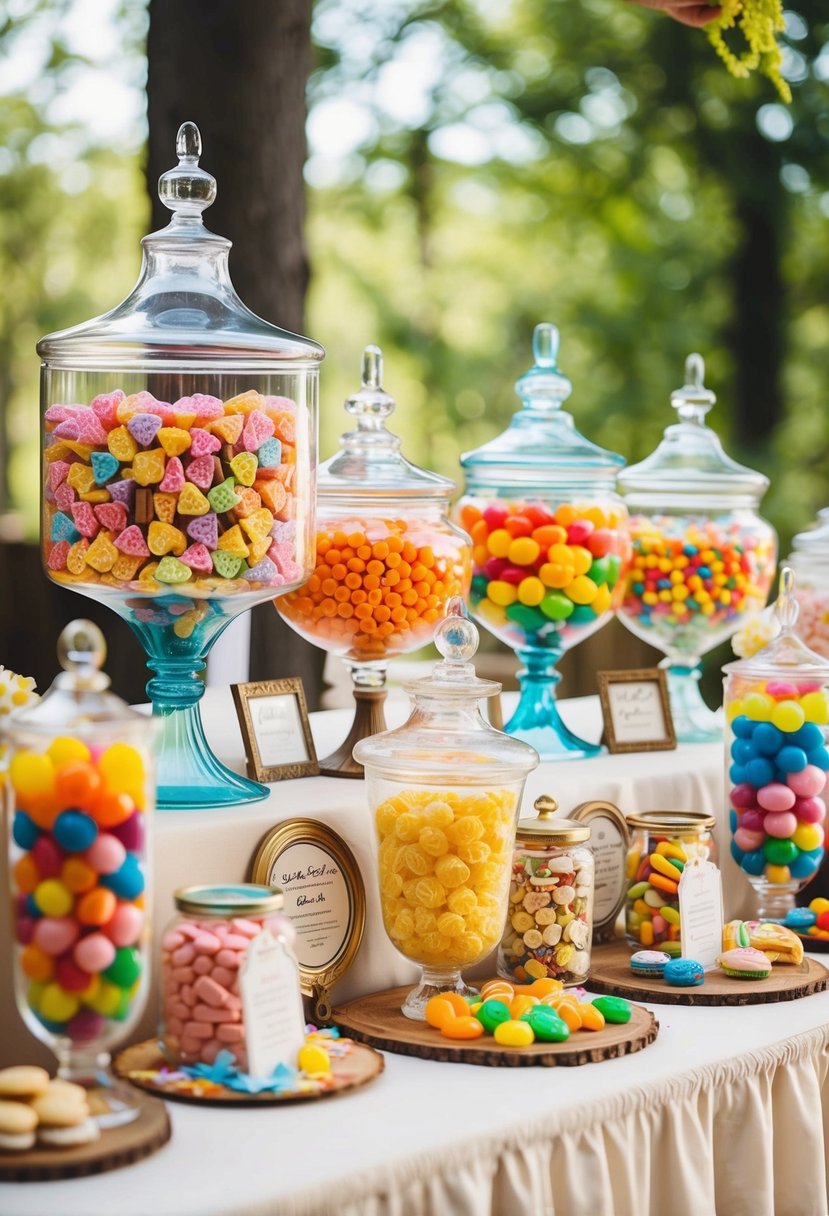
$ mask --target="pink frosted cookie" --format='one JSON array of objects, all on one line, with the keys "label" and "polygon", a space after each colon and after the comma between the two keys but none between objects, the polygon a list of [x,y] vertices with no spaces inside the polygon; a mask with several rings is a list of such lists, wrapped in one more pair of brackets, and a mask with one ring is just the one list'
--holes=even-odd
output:
[{"label": "pink frosted cookie", "polygon": [[771,974],[771,965],[765,954],[753,947],[738,947],[722,953],[717,959],[717,963],[720,968],[727,976],[742,979],[765,979]]}]

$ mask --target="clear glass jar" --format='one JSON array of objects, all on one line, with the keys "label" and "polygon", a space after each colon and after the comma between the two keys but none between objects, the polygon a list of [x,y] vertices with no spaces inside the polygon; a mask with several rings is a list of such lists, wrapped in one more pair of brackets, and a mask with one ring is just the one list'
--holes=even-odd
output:
[{"label": "clear glass jar", "polygon": [[829,769],[829,751],[825,743],[829,721],[829,661],[807,648],[795,633],[798,613],[793,570],[783,567],[775,613],[782,631],[762,650],[750,658],[725,665],[724,703],[727,721],[725,755],[732,856],[753,887],[758,901],[758,919],[783,919],[794,906],[795,896],[817,874],[825,854],[825,790]]},{"label": "clear glass jar", "polygon": [[542,796],[535,800],[536,817],[519,820],[513,857],[508,916],[498,955],[498,973],[506,978],[524,984],[540,978],[555,978],[568,985],[585,983],[590,967],[594,890],[594,858],[589,843],[591,832],[589,824],[554,817],[559,804],[553,797]]},{"label": "clear glass jar", "polygon": [[746,616],[764,606],[775,574],[776,536],[771,526],[756,513],[769,482],[765,476],[736,463],[723,450],[717,434],[705,425],[705,415],[717,399],[704,385],[704,362],[697,353],[686,360],[685,385],[671,395],[671,404],[678,412],[679,422],[667,428],[662,441],[648,458],[620,473],[618,485],[629,509],[633,557],[618,617],[633,633],[664,652],[676,738],[682,742],[720,740],[721,723],[703,702],[698,688],[702,656],[735,633]]},{"label": "clear glass jar", "polygon": [[[235,1066],[242,1072],[248,1070],[242,1000],[238,982],[241,967],[251,942],[265,930],[282,940],[292,955],[296,932],[291,921],[281,914],[284,894],[279,889],[251,883],[215,886],[196,886],[179,889],[174,896],[177,914],[161,938],[161,1018],[160,1035],[165,1056],[172,1064],[213,1064],[220,1051],[230,1051]],[[301,1003],[299,986],[295,998]]]},{"label": "clear glass jar", "polygon": [[476,619],[517,654],[522,663],[520,701],[505,731],[532,744],[544,759],[574,759],[597,753],[601,748],[576,737],[562,722],[555,703],[555,687],[561,678],[555,668],[564,653],[607,623],[620,602],[630,556],[625,509],[613,488],[624,458],[594,445],[576,430],[572,416],[561,408],[573,387],[557,366],[559,335],[555,326],[545,323],[536,326],[533,337],[534,366],[515,383],[522,405],[503,434],[460,459],[466,478],[466,491],[457,508],[457,518],[472,537],[473,568],[469,608]]},{"label": "clear glass jar", "polygon": [[57,650],[64,671],[37,705],[12,717],[3,730],[11,748],[7,790],[10,829],[9,863],[14,941],[14,987],[18,1008],[28,1029],[57,1055],[59,1076],[96,1090],[102,1125],[109,1126],[129,1121],[139,1113],[134,1090],[114,1080],[108,1068],[111,1049],[131,1033],[145,1005],[150,977],[151,839],[154,787],[151,743],[156,724],[107,691],[109,679],[99,670],[106,654],[103,636],[91,621],[75,621],[62,632]]},{"label": "clear glass jar", "polygon": [[796,596],[799,608],[799,613],[794,627],[797,635],[810,649],[825,659],[829,659],[829,508],[824,508],[818,512],[817,521],[807,530],[796,535],[793,540],[793,551],[787,562],[796,574]]},{"label": "clear glass jar", "polygon": [[435,665],[432,676],[406,685],[414,706],[405,725],[359,742],[354,757],[364,765],[368,798],[377,831],[379,885],[384,928],[401,955],[421,966],[423,976],[402,1007],[404,1015],[422,1021],[427,1000],[441,990],[471,993],[461,977],[461,968],[480,962],[500,942],[506,913],[516,821],[525,778],[538,765],[538,754],[527,745],[493,730],[480,714],[478,700],[498,693],[501,684],[477,678],[471,660],[478,646],[478,632],[465,616],[462,600],[453,599],[435,632],[435,645],[445,659]]},{"label": "clear glass jar", "polygon": [[455,489],[454,483],[411,464],[400,452],[400,439],[385,428],[396,402],[382,388],[382,352],[374,345],[364,351],[361,389],[345,402],[345,409],[356,422],[356,428],[342,436],[340,451],[319,467],[315,567],[310,579],[301,587],[274,602],[281,615],[305,639],[344,660],[351,672],[358,714],[347,739],[334,754],[321,761],[321,771],[332,776],[361,777],[362,769],[351,756],[356,741],[386,728],[381,712],[388,660],[428,644],[450,598],[468,594],[471,541],[448,520],[449,500]]},{"label": "clear glass jar", "polygon": [[141,275],[131,295],[110,313],[39,341],[43,420],[42,549],[45,572],[52,580],[107,604],[130,624],[146,651],[153,676],[147,687],[155,711],[164,721],[158,768],[160,808],[181,809],[254,801],[267,795],[265,788],[222,767],[207,747],[197,707],[205,685],[199,677],[212,643],[232,617],[303,582],[311,569],[319,364],[324,354],[318,344],[276,328],[249,312],[236,294],[228,273],[229,241],[206,230],[200,213],[215,200],[216,181],[197,164],[202,145],[196,126],[185,122],[177,137],[178,166],[161,176],[158,196],[174,214],[168,227],[144,237]]},{"label": "clear glass jar", "polygon": [[718,862],[714,833],[716,818],[700,812],[670,811],[648,811],[627,816],[630,838],[627,865],[628,888],[625,899],[625,925],[627,942],[634,950],[655,947],[675,957],[681,954],[681,929],[678,892],[678,885],[685,863],[694,860]]}]

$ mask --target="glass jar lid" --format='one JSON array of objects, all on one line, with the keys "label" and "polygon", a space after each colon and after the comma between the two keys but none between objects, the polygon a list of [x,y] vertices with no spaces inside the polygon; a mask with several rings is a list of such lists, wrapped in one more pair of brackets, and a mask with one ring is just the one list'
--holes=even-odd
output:
[{"label": "glass jar lid", "polygon": [[526,743],[495,730],[481,717],[477,702],[499,692],[502,684],[477,677],[471,660],[478,648],[479,634],[460,597],[454,597],[447,603],[447,615],[436,625],[434,643],[444,660],[435,664],[431,676],[404,684],[414,703],[410,717],[402,726],[359,741],[352,752],[356,761],[390,779],[425,784],[486,786],[498,782],[520,780],[540,763],[537,751]]},{"label": "glass jar lid", "polygon": [[619,469],[624,465],[624,458],[591,442],[576,429],[572,415],[561,408],[573,389],[571,382],[558,368],[559,332],[555,325],[544,322],[535,327],[532,344],[534,365],[516,381],[515,389],[522,402],[522,408],[515,413],[507,430],[479,448],[461,456],[460,463],[466,472],[468,491],[515,487],[518,492],[549,494],[551,486],[585,489],[585,484],[601,484],[612,490]]},{"label": "glass jar lid", "polygon": [[745,678],[814,680],[824,684],[829,682],[829,662],[803,643],[794,631],[799,616],[799,607],[795,594],[796,575],[790,566],[784,566],[781,570],[778,596],[773,609],[779,628],[777,635],[762,649],[752,656],[724,665],[722,671]]},{"label": "glass jar lid", "polygon": [[346,400],[344,408],[356,423],[355,429],[340,436],[341,450],[318,468],[318,501],[353,502],[359,498],[403,500],[419,499],[448,501],[456,489],[454,481],[413,465],[400,453],[401,439],[386,428],[386,420],[396,408],[396,400],[383,389],[383,356],[379,347],[369,344],[362,354],[361,388]]},{"label": "glass jar lid", "polygon": [[173,214],[168,226],[142,238],[143,258],[138,282],[128,297],[112,311],[74,327],[45,336],[37,345],[38,352],[51,366],[75,369],[129,369],[176,370],[183,365],[218,363],[226,371],[264,371],[270,364],[279,370],[319,365],[325,350],[315,342],[273,326],[247,309],[234,290],[228,268],[230,241],[209,231],[202,222],[202,212],[216,199],[216,180],[199,165],[201,138],[195,123],[187,122],[180,127],[175,145],[179,164],[162,175],[158,187],[159,199]]},{"label": "glass jar lid", "polygon": [[535,800],[533,805],[538,814],[534,817],[523,818],[518,821],[516,838],[517,842],[536,846],[586,842],[591,836],[590,824],[555,817],[559,807],[557,800],[549,795],[541,795]]},{"label": "glass jar lid", "polygon": [[14,714],[5,729],[10,733],[18,729],[54,734],[56,730],[70,730],[78,735],[93,734],[97,727],[122,724],[133,729],[138,726],[150,735],[157,733],[159,721],[133,709],[119,697],[108,691],[110,679],[101,669],[106,657],[106,644],[103,633],[91,620],[78,619],[66,626],[59,636],[57,646],[58,659],[63,670],[36,704]]},{"label": "glass jar lid", "polygon": [[241,883],[225,885],[196,885],[178,889],[174,895],[175,906],[181,911],[190,914],[235,917],[276,913],[282,911],[284,900],[282,889],[265,885]]},{"label": "glass jar lid", "polygon": [[793,550],[793,556],[819,560],[829,560],[829,506],[818,511],[817,520],[807,529],[795,535],[792,542]]},{"label": "glass jar lid", "polygon": [[693,508],[716,508],[757,507],[769,484],[769,479],[762,474],[737,463],[726,454],[716,433],[705,424],[705,416],[717,400],[715,394],[704,385],[704,359],[695,353],[688,356],[685,366],[685,385],[671,394],[670,403],[677,412],[680,420],[666,429],[662,440],[653,453],[642,461],[625,469],[618,477],[619,490],[631,506],[648,507],[689,506]]},{"label": "glass jar lid", "polygon": [[650,831],[683,834],[713,829],[716,825],[716,818],[703,812],[664,810],[653,810],[626,815],[628,827],[644,829]]}]

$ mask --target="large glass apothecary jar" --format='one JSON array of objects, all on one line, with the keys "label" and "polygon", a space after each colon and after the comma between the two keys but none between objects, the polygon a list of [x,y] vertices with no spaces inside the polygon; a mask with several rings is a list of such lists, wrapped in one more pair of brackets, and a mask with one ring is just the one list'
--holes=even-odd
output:
[{"label": "large glass apothecary jar", "polygon": [[473,540],[473,571],[469,606],[474,617],[515,652],[523,664],[520,701],[505,728],[508,733],[531,743],[544,759],[575,759],[599,752],[599,747],[575,736],[562,721],[555,703],[555,686],[561,680],[556,668],[564,653],[607,623],[620,602],[630,555],[625,509],[615,492],[616,477],[625,460],[597,446],[579,433],[570,414],[562,408],[573,387],[557,366],[559,335],[555,325],[538,324],[533,335],[534,366],[515,383],[522,404],[506,431],[480,448],[460,457],[467,484],[456,515]]},{"label": "large glass apothecary jar", "polygon": [[506,978],[524,984],[540,978],[556,978],[566,985],[581,984],[587,978],[590,966],[594,885],[594,858],[589,842],[591,831],[589,824],[557,817],[558,802],[553,798],[541,795],[534,804],[537,815],[519,820],[513,857],[508,916],[498,955],[498,972]]},{"label": "large glass apothecary jar", "polygon": [[164,726],[158,761],[159,807],[184,809],[249,802],[266,796],[266,788],[221,766],[206,744],[197,705],[205,687],[200,675],[212,644],[234,616],[303,582],[311,569],[319,364],[324,352],[318,344],[275,327],[249,311],[235,292],[228,272],[229,241],[205,229],[201,214],[215,199],[216,182],[199,164],[202,143],[196,126],[185,122],[177,139],[178,165],[161,176],[158,195],[173,214],[168,226],[143,238],[143,261],[138,283],[125,301],[105,315],[40,340],[43,429],[42,496],[42,547],[45,570],[52,580],[107,604],[129,623],[145,650],[153,676],[146,689]]},{"label": "large glass apothecary jar", "polygon": [[799,608],[799,613],[794,628],[798,636],[811,650],[829,660],[829,508],[824,508],[818,512],[818,518],[810,528],[794,536],[788,564],[796,575],[796,596]]},{"label": "large glass apothecary jar", "polygon": [[402,455],[400,438],[387,429],[386,421],[395,408],[395,401],[383,388],[383,355],[377,346],[368,346],[363,355],[361,388],[344,404],[356,427],[342,436],[340,451],[320,466],[318,482],[316,546],[313,574],[301,587],[275,601],[275,608],[300,635],[329,653],[340,656],[351,672],[356,711],[350,734],[338,750],[321,761],[321,771],[330,776],[362,777],[362,767],[353,759],[353,747],[361,739],[384,730],[385,681],[389,659],[428,645],[451,597],[468,594],[471,545],[468,537],[448,520],[449,502],[456,486],[452,481],[414,465]]},{"label": "large glass apothecary jar", "polygon": [[155,794],[152,746],[157,724],[107,691],[109,680],[100,669],[105,657],[104,637],[93,623],[79,619],[62,632],[57,649],[64,670],[38,704],[11,717],[3,733],[11,746],[7,785],[15,997],[23,1021],[35,1037],[47,1044],[58,1058],[59,1076],[95,1091],[100,1122],[107,1127],[131,1120],[140,1112],[134,1089],[115,1080],[108,1068],[110,1051],[130,1034],[145,1006],[150,976],[151,828]]},{"label": "large glass apothecary jar", "polygon": [[703,812],[653,810],[627,816],[630,838],[627,863],[628,887],[625,900],[625,927],[627,943],[635,950],[655,947],[673,957],[681,954],[681,924],[678,888],[686,864],[696,860],[716,863],[715,818]]},{"label": "large glass apothecary jar", "polygon": [[705,417],[717,398],[704,384],[704,362],[699,354],[691,354],[685,364],[685,384],[670,397],[680,420],[666,429],[663,439],[650,457],[620,473],[619,488],[629,508],[633,558],[618,618],[636,635],[664,652],[675,732],[679,742],[719,740],[722,729],[718,719],[703,702],[698,686],[702,656],[734,633],[748,614],[755,613],[764,606],[774,577],[776,561],[776,534],[757,511],[769,482],[764,475],[735,462],[724,451],[717,434],[706,425]]},{"label": "large glass apothecary jar", "polygon": [[724,700],[726,717],[726,779],[732,856],[755,890],[759,919],[782,919],[794,906],[795,895],[817,874],[825,854],[826,783],[829,776],[829,751],[825,745],[829,720],[829,661],[805,646],[796,633],[798,611],[793,570],[783,567],[775,613],[781,631],[761,652],[725,666]]},{"label": "large glass apothecary jar", "polygon": [[359,742],[354,756],[365,768],[367,794],[377,833],[378,878],[384,927],[397,951],[422,968],[421,982],[407,997],[402,1013],[422,1021],[427,1000],[440,991],[469,992],[460,970],[483,960],[500,942],[506,914],[517,814],[526,776],[538,765],[538,755],[529,745],[496,731],[481,716],[477,702],[500,691],[499,683],[477,678],[471,661],[478,644],[478,631],[465,614],[461,599],[454,599],[435,632],[435,646],[444,657],[429,677],[406,685],[414,706],[405,725]]}]

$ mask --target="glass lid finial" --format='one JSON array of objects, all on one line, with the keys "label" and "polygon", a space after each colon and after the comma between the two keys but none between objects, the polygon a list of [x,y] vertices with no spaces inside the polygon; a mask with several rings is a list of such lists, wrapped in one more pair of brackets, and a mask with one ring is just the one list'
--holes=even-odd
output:
[{"label": "glass lid finial", "polygon": [[479,633],[473,621],[468,617],[463,599],[459,596],[454,596],[447,602],[445,617],[436,624],[434,639],[435,647],[443,657],[443,661],[435,665],[432,676],[437,680],[455,682],[467,681],[476,675],[471,661],[479,647]]},{"label": "glass lid finial", "polygon": [[716,402],[716,395],[704,385],[705,366],[703,357],[698,353],[690,353],[685,361],[685,384],[671,394],[671,404],[677,411],[681,421],[704,425],[705,415]]},{"label": "glass lid finial", "polygon": [[536,325],[533,333],[532,346],[534,366],[516,381],[516,392],[523,400],[526,408],[557,410],[572,393],[572,381],[558,369],[557,362],[560,343],[559,329],[553,323],[543,322]]},{"label": "glass lid finial", "polygon": [[158,189],[159,197],[164,206],[173,212],[173,223],[200,218],[202,212],[215,201],[217,190],[216,179],[199,165],[202,148],[201,134],[195,123],[187,121],[179,127],[176,142],[176,153],[179,159],[177,166],[168,170],[159,178]]},{"label": "glass lid finial", "polygon": [[774,605],[774,614],[782,632],[790,633],[795,627],[799,613],[799,606],[795,597],[795,577],[793,569],[788,566],[783,566],[780,573],[778,595]]}]

